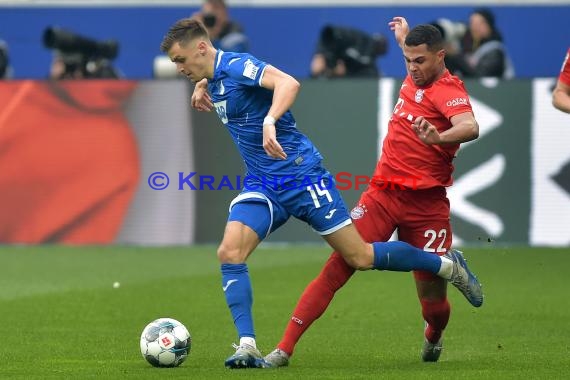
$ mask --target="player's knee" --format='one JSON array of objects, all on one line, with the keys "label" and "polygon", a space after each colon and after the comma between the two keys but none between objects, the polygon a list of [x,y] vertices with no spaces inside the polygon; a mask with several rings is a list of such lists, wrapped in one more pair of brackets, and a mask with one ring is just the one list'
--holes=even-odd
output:
[{"label": "player's knee", "polygon": [[362,271],[367,270],[372,268],[372,263],[369,257],[368,257],[364,255],[356,254],[352,254],[344,257],[344,258],[348,265],[355,269],[356,270]]},{"label": "player's knee", "polygon": [[220,263],[229,264],[238,264],[244,262],[244,258],[240,254],[240,250],[237,248],[232,248],[222,243],[218,248],[217,252],[217,256]]}]

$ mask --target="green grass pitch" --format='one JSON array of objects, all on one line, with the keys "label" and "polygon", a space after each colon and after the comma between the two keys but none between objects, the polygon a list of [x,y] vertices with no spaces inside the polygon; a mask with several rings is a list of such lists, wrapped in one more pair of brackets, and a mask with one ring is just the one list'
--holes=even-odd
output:
[{"label": "green grass pitch", "polygon": [[[423,325],[411,274],[371,271],[357,274],[337,295],[327,311],[302,338],[289,367],[269,370],[228,370],[223,367],[223,360],[233,352],[231,343],[238,341],[223,296],[214,246],[166,248],[106,247],[4,247],[0,248],[1,275],[0,280],[0,379],[154,379],[159,378],[178,379],[368,379],[540,379],[567,378],[570,367],[570,290],[568,279],[570,249],[528,248],[472,248],[464,250],[471,266],[484,285],[485,303],[480,309],[472,308],[455,289],[451,287],[452,316],[445,335],[444,350],[439,363],[422,363],[419,358]],[[249,266],[254,288],[254,311],[258,345],[263,353],[270,351],[278,341],[297,299],[306,285],[319,271],[330,251],[320,246],[261,247],[250,257]],[[190,358],[177,369],[156,369],[147,364],[139,353],[139,336],[145,324],[159,317],[172,317],[184,323],[192,333],[193,343]],[[113,282],[120,282],[120,288],[113,288]]]}]

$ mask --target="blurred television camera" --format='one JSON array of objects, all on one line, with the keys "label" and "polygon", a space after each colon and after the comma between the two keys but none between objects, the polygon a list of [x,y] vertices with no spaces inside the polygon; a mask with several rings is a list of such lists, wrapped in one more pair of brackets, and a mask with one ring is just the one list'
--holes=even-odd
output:
[{"label": "blurred television camera", "polygon": [[119,45],[115,40],[97,41],[74,33],[70,31],[54,27],[49,27],[45,29],[43,36],[43,42],[45,47],[54,50],[54,62],[52,66],[50,77],[54,79],[116,79],[120,77],[118,71],[112,66],[111,62],[118,55]]},{"label": "blurred television camera", "polygon": [[0,79],[5,79],[10,77],[11,71],[9,56],[7,44],[2,40],[0,40]]},{"label": "blurred television camera", "polygon": [[464,73],[472,71],[464,58],[464,46],[466,39],[469,35],[468,27],[465,23],[452,21],[446,18],[441,18],[429,23],[438,29],[442,35],[444,42],[444,47],[446,52],[445,59],[445,64],[447,68],[452,74],[461,75]]},{"label": "blurred television camera", "polygon": [[431,22],[430,24],[436,27],[441,33],[445,43],[445,47],[448,54],[457,54],[461,52],[462,48],[462,41],[468,29],[466,24],[461,22],[455,22],[450,20],[446,18],[441,18]]},{"label": "blurred television camera", "polygon": [[378,76],[379,74],[376,64],[376,59],[380,56],[386,54],[388,49],[388,42],[385,36],[378,34],[369,34],[356,29],[345,27],[329,25],[325,25],[321,31],[316,55],[320,55],[324,58],[325,68],[312,65],[312,76]]}]

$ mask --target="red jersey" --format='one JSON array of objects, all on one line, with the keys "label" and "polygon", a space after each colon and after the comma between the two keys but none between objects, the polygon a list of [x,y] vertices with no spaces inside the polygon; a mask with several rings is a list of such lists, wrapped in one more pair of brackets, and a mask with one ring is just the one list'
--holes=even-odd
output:
[{"label": "red jersey", "polygon": [[563,63],[559,77],[559,81],[569,86],[570,86],[570,48],[569,48],[566,55],[564,60]]},{"label": "red jersey", "polygon": [[398,99],[388,125],[388,132],[383,143],[382,154],[375,171],[373,182],[378,183],[394,182],[399,183],[406,187],[416,189],[424,189],[439,186],[448,186],[452,185],[453,160],[460,144],[446,145],[426,145],[421,141],[412,128],[412,122],[419,116],[423,116],[441,132],[451,128],[450,118],[455,115],[472,111],[468,95],[461,80],[446,70],[442,77],[430,85],[423,87],[416,86],[408,74],[401,87]]}]

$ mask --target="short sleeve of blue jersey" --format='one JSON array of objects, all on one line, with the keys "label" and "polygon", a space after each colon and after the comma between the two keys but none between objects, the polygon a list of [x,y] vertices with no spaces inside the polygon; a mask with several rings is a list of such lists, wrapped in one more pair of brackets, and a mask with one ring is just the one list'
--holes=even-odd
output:
[{"label": "short sleeve of blue jersey", "polygon": [[261,86],[261,79],[267,64],[248,54],[247,54],[240,57],[233,58],[229,60],[225,71],[227,75],[237,82],[250,86]]}]

